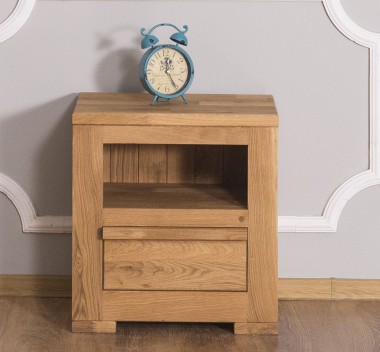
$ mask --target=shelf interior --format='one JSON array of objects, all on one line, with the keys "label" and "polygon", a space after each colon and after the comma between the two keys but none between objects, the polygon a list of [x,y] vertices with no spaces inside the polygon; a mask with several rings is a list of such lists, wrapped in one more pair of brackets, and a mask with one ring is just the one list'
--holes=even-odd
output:
[{"label": "shelf interior", "polygon": [[155,184],[131,183],[104,183],[104,208],[140,208],[163,209],[247,209],[247,197],[246,188],[238,185],[185,184],[163,184],[159,183]]},{"label": "shelf interior", "polygon": [[174,209],[247,210],[247,157],[248,153],[247,146],[223,145],[175,145],[113,144],[104,146],[104,156],[103,160],[104,172],[104,209],[162,209]]},{"label": "shelf interior", "polygon": [[247,166],[248,152],[247,146],[235,145],[167,145],[107,144],[104,147],[104,182],[125,183],[155,183],[196,184],[220,184],[247,185],[247,178],[248,170]]}]

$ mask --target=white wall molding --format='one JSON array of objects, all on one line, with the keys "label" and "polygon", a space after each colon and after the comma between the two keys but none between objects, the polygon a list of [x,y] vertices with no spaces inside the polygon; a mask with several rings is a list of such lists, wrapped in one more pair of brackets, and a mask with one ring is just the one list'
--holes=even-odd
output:
[{"label": "white wall molding", "polygon": [[14,10],[10,15],[4,22],[0,24],[0,43],[8,39],[16,33],[25,23],[29,17],[32,11],[35,4],[36,0],[18,0],[17,4]]},{"label": "white wall molding", "polygon": [[[339,217],[347,202],[360,191],[368,187],[380,184],[380,91],[380,71],[379,67],[380,59],[380,34],[368,31],[357,25],[347,14],[341,4],[340,0],[322,0],[328,16],[339,31],[349,39],[361,45],[370,49],[369,113],[369,169],[354,176],[347,180],[333,193],[324,209],[322,216],[279,216],[279,232],[335,232],[337,229]],[[0,191],[6,194],[15,205],[20,215],[24,232],[51,233],[71,233],[71,218],[56,216],[37,216],[31,200],[25,191],[15,182],[5,175],[0,173]],[[29,4],[29,15],[36,0],[20,0],[17,7],[24,6],[26,12],[26,4]],[[16,12],[16,8],[14,13],[0,26],[0,43],[5,37],[6,32],[2,27]],[[13,25],[14,30],[17,25]]]},{"label": "white wall molding", "polygon": [[379,94],[380,84],[380,72],[379,68],[380,48],[380,34],[371,32],[359,26],[348,16],[339,0],[322,0],[327,14],[332,22],[339,31],[349,39],[361,45],[370,49],[369,104],[369,169],[354,176],[343,183],[331,196],[323,212],[322,216],[308,217],[279,216],[279,232],[336,232],[340,215],[346,204],[350,199],[362,190],[368,187],[380,184],[380,164],[379,160],[380,156],[380,98]]},{"label": "white wall molding", "polygon": [[37,216],[32,202],[30,198],[23,188],[8,176],[0,172],[0,192],[4,193],[9,198],[16,208],[20,216],[23,230],[23,232],[48,233],[71,233],[71,217],[57,216]]},{"label": "white wall molding", "polygon": [[323,215],[318,217],[279,217],[279,232],[336,232],[339,218],[342,211],[348,201],[359,192],[364,189],[371,186],[380,184],[380,115],[380,98],[379,94],[380,84],[380,72],[379,68],[380,48],[380,34],[368,31],[357,25],[347,14],[341,4],[340,0],[323,0],[324,6],[329,17],[338,30],[349,39],[361,45],[370,49],[369,104],[369,169],[354,176],[343,183],[331,196],[323,212]]}]

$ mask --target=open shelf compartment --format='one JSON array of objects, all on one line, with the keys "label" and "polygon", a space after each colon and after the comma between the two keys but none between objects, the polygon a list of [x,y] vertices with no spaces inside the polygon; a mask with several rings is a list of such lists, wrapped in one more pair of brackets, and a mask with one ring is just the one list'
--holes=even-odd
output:
[{"label": "open shelf compartment", "polygon": [[103,218],[104,226],[215,226],[238,227],[248,226],[247,191],[247,146],[191,145],[104,145],[104,177]]}]

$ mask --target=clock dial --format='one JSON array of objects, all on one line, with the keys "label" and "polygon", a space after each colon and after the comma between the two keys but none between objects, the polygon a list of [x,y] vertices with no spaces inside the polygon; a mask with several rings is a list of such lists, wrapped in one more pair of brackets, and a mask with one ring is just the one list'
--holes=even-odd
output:
[{"label": "clock dial", "polygon": [[189,66],[184,56],[178,51],[172,48],[163,47],[152,55],[147,63],[147,69],[146,73],[148,82],[155,91],[165,95],[172,95],[181,91],[187,83],[189,75]]}]

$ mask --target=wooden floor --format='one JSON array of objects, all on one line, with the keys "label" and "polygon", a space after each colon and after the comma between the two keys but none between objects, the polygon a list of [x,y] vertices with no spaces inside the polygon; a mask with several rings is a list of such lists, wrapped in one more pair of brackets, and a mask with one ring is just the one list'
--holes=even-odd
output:
[{"label": "wooden floor", "polygon": [[346,301],[281,301],[279,307],[279,336],[255,336],[233,335],[231,325],[227,324],[124,323],[118,325],[117,334],[74,334],[70,332],[71,319],[70,315],[71,301],[66,298],[42,298],[0,297],[0,351],[7,352],[91,351],[100,352],[124,351],[169,352],[173,351],[184,352],[193,351],[200,352],[204,351],[211,352],[227,351],[268,352],[276,351],[303,352],[345,352],[380,351],[380,302]]}]

